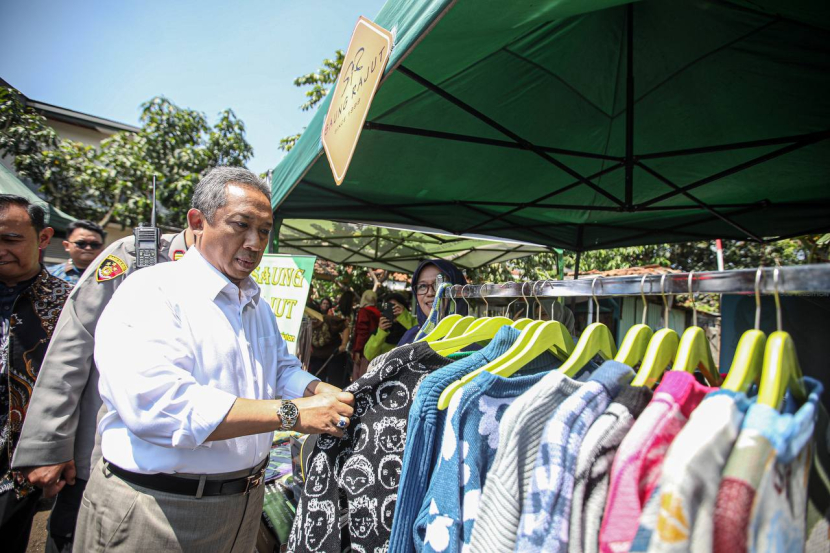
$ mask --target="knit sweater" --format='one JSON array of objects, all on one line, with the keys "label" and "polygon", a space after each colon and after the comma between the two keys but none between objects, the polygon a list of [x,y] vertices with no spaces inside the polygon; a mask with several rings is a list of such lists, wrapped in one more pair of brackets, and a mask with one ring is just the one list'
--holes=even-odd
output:
[{"label": "knit sweater", "polygon": [[634,378],[634,371],[626,365],[613,361],[607,361],[597,370],[586,384],[562,402],[545,425],[528,495],[525,499],[520,521],[516,547],[516,551],[527,552],[546,551],[551,552],[568,551],[568,529],[575,470],[577,458],[582,441],[591,426],[622,387]]},{"label": "knit sweater", "polygon": [[[540,380],[546,372],[537,372],[526,376],[513,375],[509,379],[484,372],[463,388],[462,392],[454,395],[448,410],[448,423],[444,430],[439,460],[413,531],[416,549],[431,552],[459,552],[469,540],[477,515],[478,500],[489,469],[498,447],[499,422],[506,408],[519,396]],[[521,371],[525,374],[552,368],[535,361]]]},{"label": "knit sweater", "polygon": [[802,551],[805,546],[807,490],[807,479],[813,452],[813,437],[819,401],[823,388],[821,382],[805,376],[804,382],[808,397],[807,402],[799,408],[789,396],[782,413],[766,405],[756,403],[749,407],[742,428],[724,469],[716,500],[714,516],[713,551],[735,553],[746,551]]},{"label": "knit sweater", "polygon": [[607,496],[611,466],[618,447],[633,425],[635,420],[647,406],[653,395],[652,389],[644,386],[624,386],[614,400],[590,428],[582,442],[576,464],[569,529],[569,551],[575,553],[597,553],[600,527]]},{"label": "knit sweater", "polygon": [[397,498],[398,482],[407,430],[407,421],[412,397],[419,381],[435,370],[447,365],[450,361],[435,353],[426,342],[401,347],[376,359],[373,370],[351,384],[345,389],[355,395],[355,412],[342,440],[323,433],[316,442],[289,540],[289,550],[294,552],[319,551],[342,551],[341,534],[338,522],[341,506],[348,509],[348,531],[353,548],[365,551],[386,550]]},{"label": "knit sweater", "polygon": [[[414,551],[413,530],[415,521],[429,485],[430,479],[438,461],[438,447],[445,426],[447,411],[439,411],[437,407],[438,398],[448,385],[502,355],[515,341],[521,332],[516,329],[507,326],[501,328],[486,347],[429,375],[420,383],[410,411],[408,423],[408,434],[399,486],[399,495],[407,500],[396,504],[389,553],[407,553]],[[544,366],[557,366],[560,362],[552,355],[545,353],[537,359]]]},{"label": "knit sweater", "polygon": [[691,373],[673,370],[665,373],[652,401],[638,419],[619,447],[611,469],[608,497],[600,532],[600,552],[628,551],[638,530],[638,523],[643,506],[651,495],[660,477],[663,460],[668,447],[687,421],[691,413],[700,403],[706,394],[716,389],[699,384]]},{"label": "knit sweater", "polygon": [[722,471],[738,435],[746,412],[752,402],[743,394],[727,390],[719,390],[708,395],[691,415],[689,421],[670,446],[665,459],[659,484],[659,493],[644,509],[635,543],[639,543],[635,550],[666,553],[678,553],[688,551],[707,553],[712,551],[713,514]]},{"label": "knit sweater", "polygon": [[[499,446],[480,499],[477,521],[474,527],[470,541],[470,550],[474,552],[487,553],[494,551],[512,551],[515,545],[521,512],[537,456],[544,426],[557,407],[568,397],[579,389],[585,383],[570,378],[554,370],[512,403],[504,413],[499,430]],[[580,378],[588,378],[595,366],[588,366]]]}]

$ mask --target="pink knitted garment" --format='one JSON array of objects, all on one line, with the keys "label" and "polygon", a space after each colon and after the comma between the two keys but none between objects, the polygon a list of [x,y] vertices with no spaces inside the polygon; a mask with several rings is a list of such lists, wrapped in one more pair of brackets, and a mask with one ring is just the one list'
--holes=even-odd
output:
[{"label": "pink knitted garment", "polygon": [[628,551],[637,532],[639,518],[643,507],[660,479],[662,464],[670,444],[686,423],[691,413],[708,393],[717,389],[699,384],[691,373],[679,371],[668,371],[655,391],[655,395],[622,442],[614,459],[610,474],[610,485],[599,538],[600,551],[607,553]]}]

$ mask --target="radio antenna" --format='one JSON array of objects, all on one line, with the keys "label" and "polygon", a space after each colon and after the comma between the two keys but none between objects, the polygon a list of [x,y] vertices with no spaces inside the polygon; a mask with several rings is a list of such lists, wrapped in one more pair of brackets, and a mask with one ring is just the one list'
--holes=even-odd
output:
[{"label": "radio antenna", "polygon": [[153,174],[152,197],[152,207],[150,225],[152,227],[156,227],[156,178]]}]

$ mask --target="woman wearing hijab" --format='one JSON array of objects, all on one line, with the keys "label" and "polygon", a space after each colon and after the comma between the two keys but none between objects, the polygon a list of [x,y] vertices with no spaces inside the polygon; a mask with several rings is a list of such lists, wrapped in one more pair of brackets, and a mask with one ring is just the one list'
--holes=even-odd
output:
[{"label": "woman wearing hijab", "polygon": [[[458,285],[467,284],[465,276],[455,265],[448,261],[440,259],[435,259],[422,262],[413,274],[412,283],[412,290],[415,297],[415,312],[418,324],[408,330],[397,345],[403,345],[413,342],[421,327],[427,319],[432,308],[438,286],[437,278],[440,273],[443,277],[443,282]],[[457,305],[457,312],[462,315],[467,315],[467,305],[460,301]]]}]

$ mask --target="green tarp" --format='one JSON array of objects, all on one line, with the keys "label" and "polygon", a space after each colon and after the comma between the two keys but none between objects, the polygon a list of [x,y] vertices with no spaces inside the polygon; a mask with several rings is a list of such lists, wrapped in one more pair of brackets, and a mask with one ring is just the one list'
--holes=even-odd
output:
[{"label": "green tarp", "polygon": [[439,258],[449,260],[459,267],[471,269],[494,263],[498,263],[543,252],[551,252],[550,248],[529,244],[485,240],[480,237],[462,237],[405,229],[318,220],[298,220],[282,220],[279,235],[279,252],[289,254],[310,254],[332,262],[363,266],[407,273],[412,273],[422,260]]},{"label": "green tarp", "polygon": [[51,227],[58,231],[65,231],[69,223],[77,219],[54,207],[39,197],[24,184],[10,171],[0,163],[0,193],[17,195],[23,197],[40,206],[46,211],[46,225]]},{"label": "green tarp", "polygon": [[320,129],[330,101],[324,101],[298,143],[275,170],[272,182],[275,217],[370,221],[437,228],[453,233],[474,233],[579,250],[715,238],[773,238],[830,230],[830,11],[822,1],[723,1],[645,0],[638,2],[582,0],[496,2],[489,0],[390,0],[374,20],[396,34],[392,55],[343,186],[336,187],[320,143]]}]

